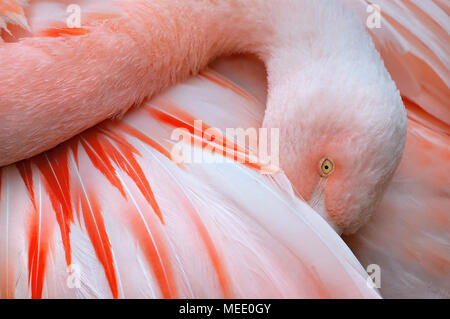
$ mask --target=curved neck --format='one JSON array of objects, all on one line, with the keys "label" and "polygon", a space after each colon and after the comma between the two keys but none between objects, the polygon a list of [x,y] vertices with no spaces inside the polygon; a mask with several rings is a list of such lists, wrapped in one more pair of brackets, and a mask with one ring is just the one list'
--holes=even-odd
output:
[{"label": "curved neck", "polygon": [[256,54],[265,64],[268,72],[269,96],[268,107],[271,107],[270,94],[276,86],[281,87],[285,84],[299,82],[299,75],[308,74],[317,77],[328,77],[329,73],[318,72],[328,67],[335,70],[350,60],[355,66],[372,63],[373,51],[370,38],[350,8],[342,0],[258,0],[254,1],[242,0],[227,0],[137,1],[133,0],[134,5],[129,5],[129,0],[122,3],[123,9],[129,14],[142,37],[143,44],[148,53],[148,60],[151,65],[148,81],[151,95],[162,89],[197,73],[215,58],[222,55],[244,52]]},{"label": "curved neck", "polygon": [[26,39],[17,43],[1,44],[0,60],[4,61],[0,79],[0,147],[0,165],[4,165],[39,153],[53,147],[86,129],[110,117],[125,113],[132,105],[137,105],[163,89],[197,73],[217,56],[242,52],[255,53],[266,63],[269,79],[269,94],[273,86],[295,76],[304,67],[314,64],[326,50],[338,50],[340,45],[351,46],[343,35],[330,48],[322,43],[336,35],[336,23],[342,32],[354,26],[346,22],[346,15],[341,1],[331,0],[314,1],[306,0],[258,0],[254,1],[240,0],[119,0],[111,2],[119,6],[119,18],[87,24],[85,35],[64,37],[48,41],[39,37]]},{"label": "curved neck", "polygon": [[[265,62],[269,75],[277,80],[286,79],[286,75],[300,71],[328,54],[351,50],[355,29],[355,23],[359,23],[341,0],[322,0],[318,1],[304,0],[259,0],[255,1],[241,0],[189,0],[175,1],[122,0],[121,5],[135,23],[134,26],[142,36],[140,40],[148,53],[149,61],[152,65],[152,73],[158,75],[158,80],[152,82],[152,87],[167,86],[167,81],[161,81],[161,74],[170,82],[177,81],[198,72],[217,56],[243,52],[255,53]],[[356,31],[361,33],[362,27],[357,24]]]}]

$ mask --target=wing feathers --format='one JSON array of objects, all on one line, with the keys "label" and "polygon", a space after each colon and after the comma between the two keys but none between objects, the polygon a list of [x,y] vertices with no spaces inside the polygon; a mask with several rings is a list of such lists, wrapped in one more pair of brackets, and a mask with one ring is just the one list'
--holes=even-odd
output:
[{"label": "wing feathers", "polygon": [[[155,105],[169,117],[181,119],[185,126],[198,116],[208,128],[219,122],[227,107],[236,109],[235,119],[248,118],[247,123],[256,123],[261,110],[258,101],[218,74],[213,78],[199,76],[166,92],[161,99],[172,102],[166,105],[155,100],[128,115],[121,123],[111,121],[90,130],[46,153],[18,164],[8,177],[21,184],[12,197],[16,200],[30,199],[20,213],[28,217],[7,224],[16,231],[25,228],[24,220],[31,220],[24,242],[17,242],[15,247],[2,236],[0,246],[24,252],[28,257],[29,282],[23,283],[17,272],[11,273],[19,287],[6,295],[17,297],[161,297],[167,298],[188,297],[361,297],[378,298],[377,292],[366,285],[366,273],[346,246],[325,221],[305,204],[296,198],[283,175],[263,176],[255,167],[230,161],[220,164],[175,164],[168,155],[171,146],[170,133],[177,125],[154,117],[147,111]],[[4,227],[7,214],[5,194],[5,180],[3,176],[0,223]],[[9,291],[9,285],[1,264],[0,271],[0,292]],[[248,156],[248,148],[234,141],[232,149]],[[8,262],[20,270],[23,260],[13,255]],[[179,105],[186,113],[181,115],[173,105]],[[183,104],[183,97],[191,96],[188,105]],[[214,153],[205,153],[206,157],[219,157]],[[65,284],[73,281],[79,285]],[[228,98],[216,99],[223,95]]]}]

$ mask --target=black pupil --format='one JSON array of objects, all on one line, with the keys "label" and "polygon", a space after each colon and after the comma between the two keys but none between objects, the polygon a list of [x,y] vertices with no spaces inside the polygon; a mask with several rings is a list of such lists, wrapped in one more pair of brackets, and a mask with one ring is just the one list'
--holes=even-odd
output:
[{"label": "black pupil", "polygon": [[328,165],[325,165],[325,169],[327,170],[328,169]]}]

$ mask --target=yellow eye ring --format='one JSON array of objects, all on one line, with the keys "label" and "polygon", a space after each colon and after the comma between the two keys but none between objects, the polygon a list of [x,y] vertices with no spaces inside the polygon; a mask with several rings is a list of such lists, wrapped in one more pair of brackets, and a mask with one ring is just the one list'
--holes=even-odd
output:
[{"label": "yellow eye ring", "polygon": [[333,173],[335,168],[334,162],[331,159],[327,158],[323,158],[320,162],[319,168],[319,172],[322,177],[326,177]]}]

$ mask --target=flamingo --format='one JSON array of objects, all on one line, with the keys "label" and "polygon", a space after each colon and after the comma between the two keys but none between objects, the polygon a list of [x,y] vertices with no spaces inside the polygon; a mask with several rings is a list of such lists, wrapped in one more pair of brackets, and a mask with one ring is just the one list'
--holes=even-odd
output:
[{"label": "flamingo", "polygon": [[[371,243],[387,248],[376,229],[386,229],[390,212],[398,210],[398,185],[387,186],[400,160],[405,139],[406,122],[402,100],[371,40],[349,7],[359,3],[287,1],[275,9],[272,2],[233,1],[220,3],[193,1],[188,2],[116,1],[114,8],[95,1],[85,3],[88,16],[83,28],[61,28],[61,1],[32,1],[27,21],[8,14],[6,21],[19,23],[27,32],[19,43],[4,43],[0,49],[8,80],[2,81],[2,163],[7,164],[42,152],[106,118],[122,114],[132,105],[142,105],[118,121],[105,122],[42,154],[1,169],[1,240],[0,291],[3,297],[370,297],[380,296],[366,281],[364,269],[339,236],[364,228],[347,240],[364,264],[380,256]],[[208,127],[280,127],[280,160],[283,171],[265,177],[254,170],[271,170],[263,164],[178,165],[170,159],[170,130],[180,126],[192,132],[192,119],[202,118]],[[428,91],[418,99],[411,84],[401,94],[430,107],[429,114],[406,98],[410,121],[408,136],[413,154],[427,145],[446,166],[448,155],[448,109],[439,102],[445,101],[446,91]],[[420,261],[420,252],[439,253],[429,267],[438,288],[436,296],[448,295],[448,273],[448,217],[445,210],[449,198],[434,195],[449,184],[445,177],[434,193],[426,195],[437,209],[432,222],[439,222],[441,241],[408,247],[410,254]],[[240,87],[211,69],[149,101],[160,90],[198,72],[216,56],[241,51],[255,52],[265,63],[268,81],[267,103],[264,90],[265,73],[258,66],[246,72],[229,72],[238,62],[225,63],[228,77],[239,83]],[[36,78],[24,78],[17,70],[19,61],[33,69],[39,60],[39,79],[46,79],[45,86],[37,87]],[[234,143],[213,143],[218,149],[230,147],[246,159],[252,152]],[[52,73],[69,63],[79,66],[76,74]],[[184,32],[157,32],[163,21],[172,21],[171,27]],[[387,288],[388,297],[402,294],[402,282]],[[366,224],[386,188],[388,191],[375,214],[375,222]],[[402,54],[381,44],[387,58],[394,59]],[[422,70],[435,71],[441,65],[426,60]],[[426,284],[423,270],[405,268]],[[80,270],[81,279],[75,290],[68,282]],[[53,7],[50,16],[39,16],[43,4]],[[437,179],[420,176],[421,188]],[[61,89],[61,83],[75,84],[76,90]],[[150,53],[151,65],[144,64],[143,52]],[[399,270],[384,262],[383,267],[398,275]],[[11,86],[19,78],[25,82],[21,88]],[[433,84],[441,80],[442,73],[433,74]],[[398,176],[412,176],[400,166]],[[347,37],[338,36],[332,30],[347,31]],[[32,89],[38,98],[24,99]],[[187,8],[199,19],[184,16]],[[398,258],[397,247],[386,252]],[[414,207],[416,215],[423,219],[421,208]],[[311,16],[327,22],[320,26]],[[51,94],[36,94],[51,87]],[[145,19],[131,23],[130,17]],[[108,52],[108,61],[99,53]],[[148,29],[154,37],[147,40]],[[324,170],[324,162],[333,168]],[[92,53],[93,44],[100,48]]]}]

